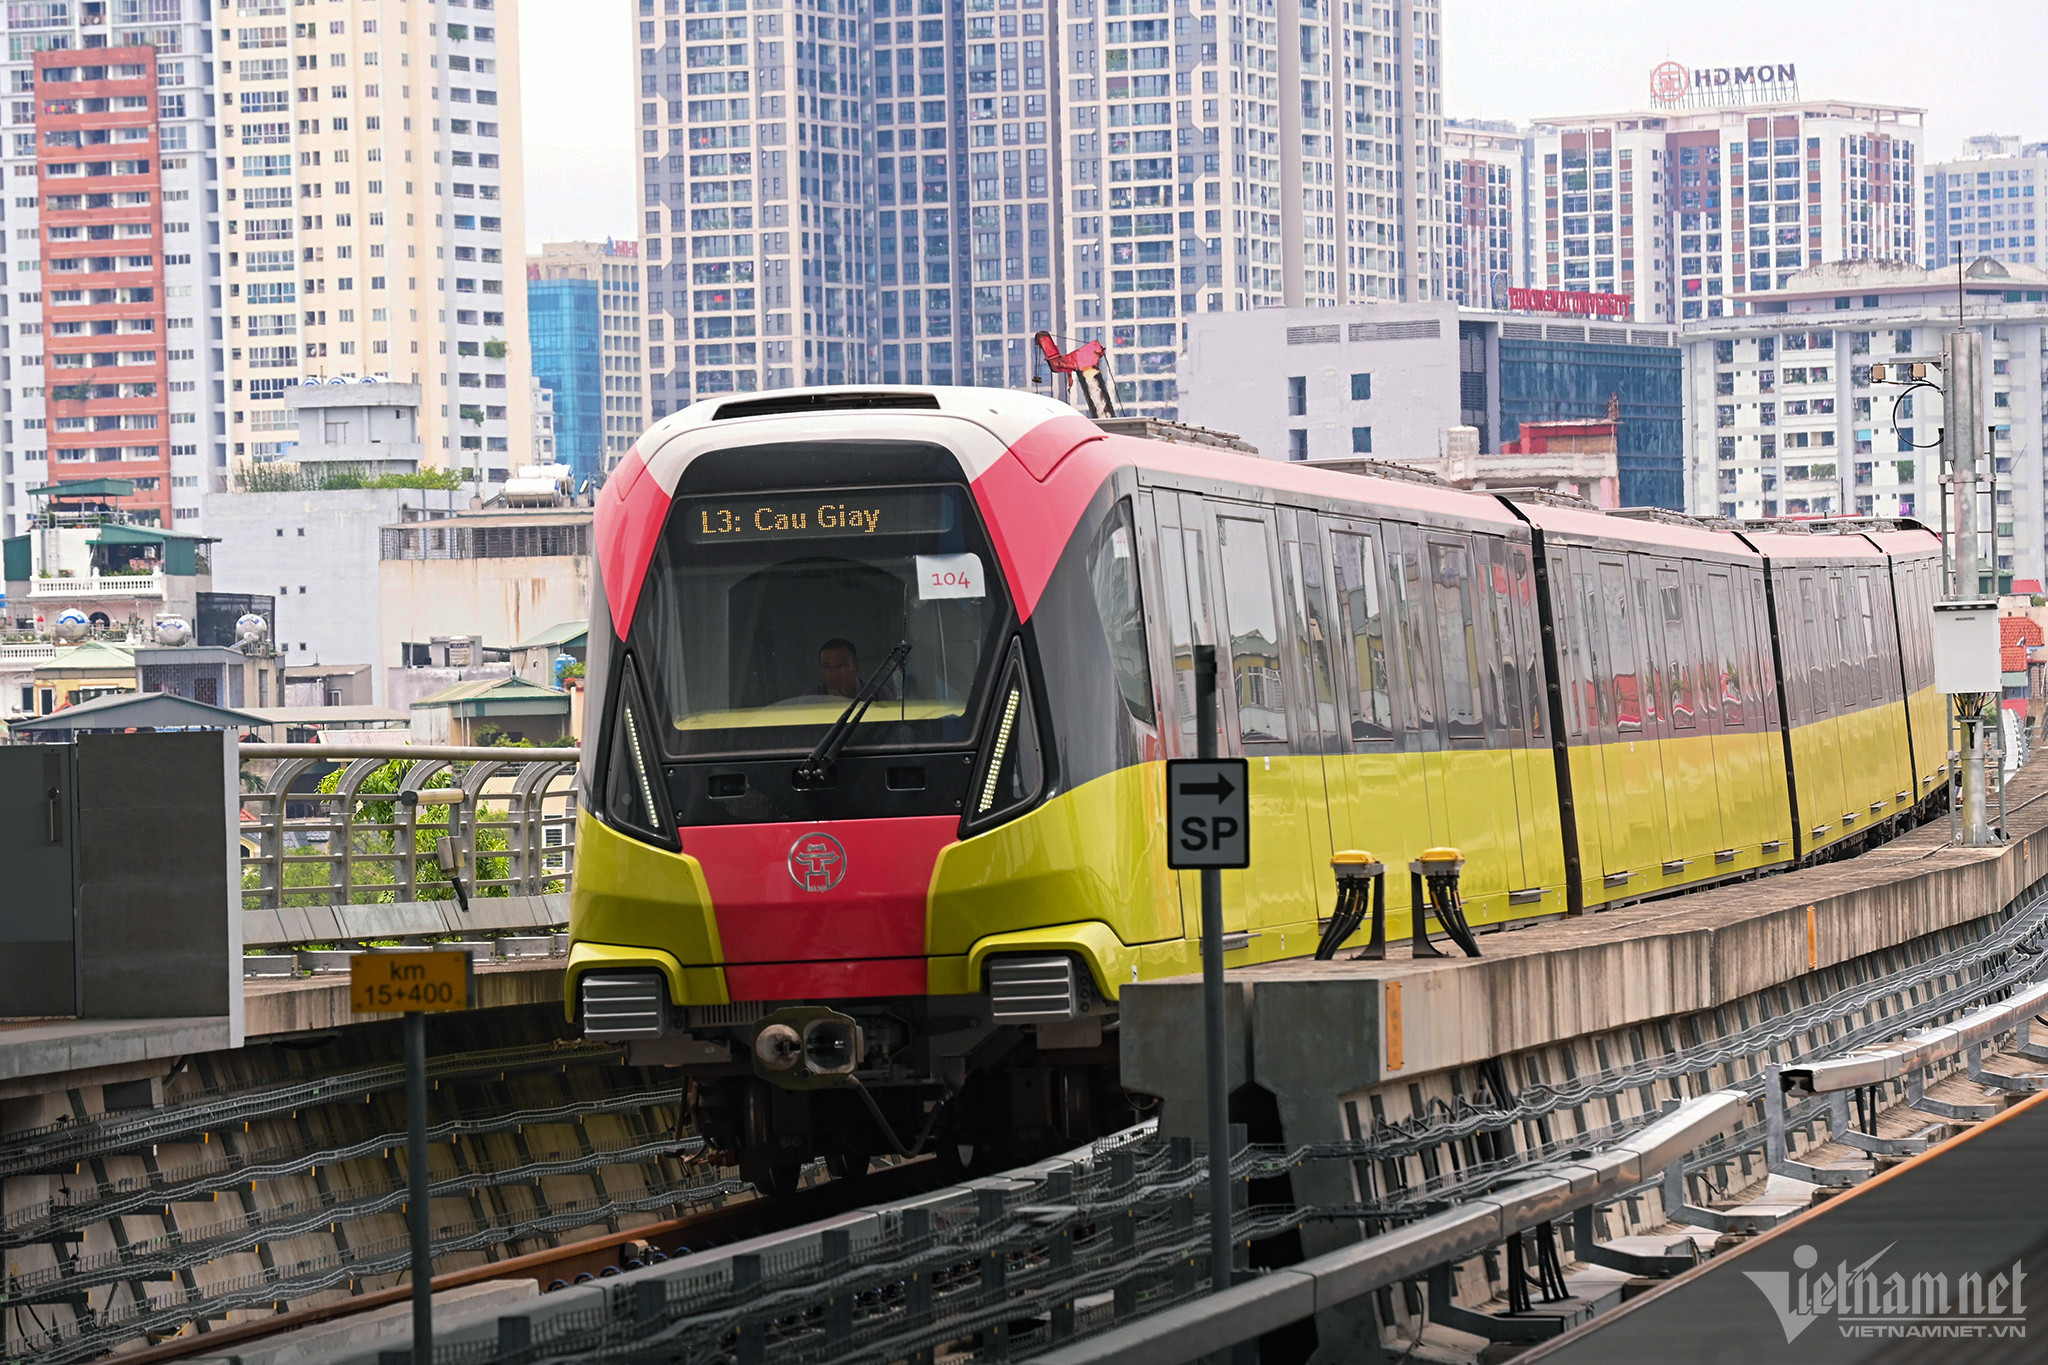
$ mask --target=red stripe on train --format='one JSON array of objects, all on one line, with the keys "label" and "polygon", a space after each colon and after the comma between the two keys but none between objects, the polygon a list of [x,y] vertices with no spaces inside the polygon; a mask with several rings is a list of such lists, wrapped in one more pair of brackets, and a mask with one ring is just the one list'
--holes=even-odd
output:
[{"label": "red stripe on train", "polygon": [[601,491],[594,514],[594,530],[600,570],[616,634],[621,640],[627,635],[641,589],[669,511],[672,499],[648,473],[637,445],[628,451]]},{"label": "red stripe on train", "polygon": [[1078,416],[1052,419],[1030,430],[973,482],[973,492],[1016,603],[1019,620],[1028,620],[1081,516],[1115,462],[1103,432],[1091,422]]}]

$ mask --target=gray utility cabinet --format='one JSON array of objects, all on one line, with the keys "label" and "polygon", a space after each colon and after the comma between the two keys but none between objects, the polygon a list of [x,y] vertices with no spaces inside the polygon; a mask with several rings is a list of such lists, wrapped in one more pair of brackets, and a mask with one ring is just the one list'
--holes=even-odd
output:
[{"label": "gray utility cabinet", "polygon": [[69,1016],[100,1019],[230,1017],[240,1033],[239,790],[234,736],[221,730],[81,735],[74,743],[0,746],[0,1010],[0,1017]]}]

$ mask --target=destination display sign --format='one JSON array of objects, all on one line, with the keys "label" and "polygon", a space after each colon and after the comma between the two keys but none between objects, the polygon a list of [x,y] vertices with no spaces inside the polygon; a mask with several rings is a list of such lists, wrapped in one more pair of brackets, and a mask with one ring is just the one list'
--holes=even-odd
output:
[{"label": "destination display sign", "polygon": [[768,496],[734,496],[693,500],[681,510],[687,540],[699,544],[751,541],[946,533],[956,529],[956,500],[940,488],[907,489],[898,488]]}]

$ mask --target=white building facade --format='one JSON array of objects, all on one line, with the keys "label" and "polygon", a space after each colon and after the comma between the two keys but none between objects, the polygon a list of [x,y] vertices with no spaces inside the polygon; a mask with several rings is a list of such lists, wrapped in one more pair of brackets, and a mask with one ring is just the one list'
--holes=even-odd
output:
[{"label": "white building facade", "polygon": [[[1850,515],[1914,517],[1936,526],[1943,520],[1940,434],[1945,418],[1940,390],[1869,383],[1871,363],[1939,359],[1945,334],[1956,327],[1956,273],[1893,262],[1846,262],[1801,272],[1765,306],[1740,317],[1704,321],[1684,328],[1688,511],[1742,518]],[[1997,515],[1978,519],[1997,539],[1985,541],[1987,584],[1993,563],[2001,590],[2015,577],[2041,579],[2048,547],[2043,431],[2048,419],[2048,271],[1979,259],[1965,272],[1966,323],[1984,339],[1983,412],[1994,435],[1989,468],[1979,472]]]},{"label": "white building facade", "polygon": [[1677,322],[1741,314],[1789,287],[1792,276],[1809,266],[1848,259],[1919,261],[1918,161],[1923,110],[1902,106],[1816,99],[1541,120],[1535,133],[1541,207],[1532,208],[1537,251],[1532,287],[1629,295],[1638,321]]},{"label": "white building facade", "polygon": [[1446,120],[1444,137],[1445,295],[1465,307],[1506,307],[1509,289],[1528,287],[1532,264],[1528,223],[1533,138],[1507,122]]},{"label": "white building facade", "polygon": [[1925,263],[1930,269],[1954,265],[1959,251],[1965,263],[1986,256],[2008,265],[2048,265],[2043,196],[2048,194],[2048,142],[2023,143],[2020,138],[1992,135],[1968,138],[1962,159],[1925,166],[1923,178]]}]

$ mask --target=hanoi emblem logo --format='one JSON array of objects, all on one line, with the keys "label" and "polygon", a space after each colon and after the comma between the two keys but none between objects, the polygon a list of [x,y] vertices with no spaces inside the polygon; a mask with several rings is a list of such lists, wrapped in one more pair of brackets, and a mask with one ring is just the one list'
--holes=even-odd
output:
[{"label": "hanoi emblem logo", "polygon": [[794,882],[803,890],[809,892],[827,892],[837,886],[843,878],[847,867],[847,855],[839,841],[829,834],[814,832],[799,837],[790,848],[787,859],[788,870]]}]

